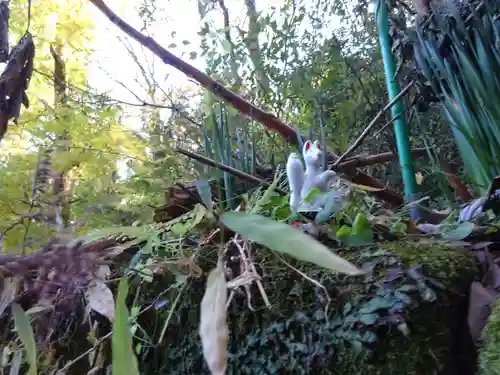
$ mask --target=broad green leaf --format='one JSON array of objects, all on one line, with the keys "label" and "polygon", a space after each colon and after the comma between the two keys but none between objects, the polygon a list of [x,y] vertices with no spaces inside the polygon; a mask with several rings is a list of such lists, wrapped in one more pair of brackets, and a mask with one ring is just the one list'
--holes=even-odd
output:
[{"label": "broad green leaf", "polygon": [[347,240],[351,235],[352,234],[351,229],[346,225],[342,225],[336,232],[335,236],[343,242]]},{"label": "broad green leaf", "polygon": [[362,240],[368,242],[373,242],[373,233],[371,224],[364,214],[358,213],[353,223],[352,230],[352,235],[358,237]]},{"label": "broad green leaf", "polygon": [[328,220],[333,213],[339,212],[342,208],[341,202],[338,201],[339,195],[338,191],[334,190],[330,190],[324,197],[324,205],[322,209],[318,213],[315,218],[315,222],[318,224],[322,223]]},{"label": "broad green leaf", "polygon": [[119,283],[116,304],[115,318],[112,329],[112,374],[119,374],[140,375],[138,368],[138,364],[137,359],[134,353],[132,336],[129,327],[129,313],[126,304],[126,299],[128,292],[128,282],[126,278],[122,278]]},{"label": "broad green leaf", "polygon": [[304,200],[307,202],[311,202],[315,196],[316,196],[322,193],[321,192],[318,188],[312,188]]},{"label": "broad green leaf", "polygon": [[307,261],[336,272],[353,275],[362,273],[352,264],[339,256],[322,244],[310,236],[298,229],[281,222],[275,221],[265,217],[258,215],[247,214],[238,212],[228,212],[223,214],[222,219],[224,225],[248,239],[256,242],[278,252],[288,254],[300,260]]},{"label": "broad green leaf", "polygon": [[476,226],[474,223],[466,221],[466,222],[461,223],[456,227],[452,229],[446,230],[444,230],[442,234],[443,238],[447,240],[458,241],[462,240],[471,234]]},{"label": "broad green leaf", "polygon": [[128,237],[137,238],[139,242],[141,242],[149,237],[154,230],[152,227],[144,226],[138,227],[134,226],[124,227],[117,226],[115,227],[111,227],[94,230],[88,234],[80,238],[86,242],[90,242],[98,240],[102,238],[109,237],[114,237],[124,235]]},{"label": "broad green leaf", "polygon": [[200,204],[197,204],[193,210],[195,212],[195,216],[193,218],[190,223],[191,224],[191,228],[194,228],[200,224],[205,217],[209,211],[205,207]]},{"label": "broad green leaf", "polygon": [[500,118],[500,110],[497,103],[500,96],[500,82],[497,78],[500,70],[500,55],[498,51],[496,23],[493,19],[492,9],[487,9],[484,14],[471,14],[471,27],[469,31],[461,20],[449,28],[445,16],[433,19],[433,29],[439,29],[441,33],[448,36],[451,43],[449,58],[442,60],[440,44],[435,35],[423,26],[417,27],[416,60],[435,92],[443,92],[442,102],[444,110],[461,156],[465,170],[472,183],[471,187],[478,193],[483,194],[487,188],[488,183],[500,170],[498,155],[500,151],[500,129],[498,125]]},{"label": "broad green leaf", "polygon": [[212,211],[212,193],[211,189],[210,184],[207,180],[196,180],[195,182],[197,191],[201,198],[203,203],[207,207],[210,212]]},{"label": "broad green leaf", "polygon": [[18,304],[14,303],[12,306],[12,313],[14,318],[16,330],[21,341],[23,343],[29,365],[29,375],[37,375],[37,352],[36,343],[32,326],[26,313]]},{"label": "broad green leaf", "polygon": [[192,226],[191,222],[187,222],[183,223],[184,222],[180,222],[175,224],[170,229],[172,233],[178,236],[183,236],[191,230]]},{"label": "broad green leaf", "polygon": [[257,214],[263,206],[267,204],[270,200],[273,195],[276,188],[278,184],[280,177],[278,174],[274,179],[270,186],[266,190],[262,196],[257,201],[253,207],[248,211],[252,214]]}]

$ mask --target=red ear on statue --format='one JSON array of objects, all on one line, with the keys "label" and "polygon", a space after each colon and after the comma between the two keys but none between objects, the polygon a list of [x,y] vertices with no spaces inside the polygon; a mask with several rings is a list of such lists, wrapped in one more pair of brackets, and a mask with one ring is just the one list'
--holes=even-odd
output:
[{"label": "red ear on statue", "polygon": [[305,145],[305,149],[306,151],[310,149],[311,145],[310,141],[306,141]]},{"label": "red ear on statue", "polygon": [[321,152],[322,148],[321,145],[318,141],[317,146],[317,147]]}]

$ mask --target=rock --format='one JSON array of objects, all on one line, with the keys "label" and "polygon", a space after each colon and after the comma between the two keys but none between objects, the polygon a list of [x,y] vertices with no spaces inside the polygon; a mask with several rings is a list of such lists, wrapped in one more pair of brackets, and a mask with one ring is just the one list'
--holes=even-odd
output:
[{"label": "rock", "polygon": [[[474,254],[463,249],[456,249],[431,242],[426,243],[406,241],[337,250],[340,255],[368,271],[363,277],[348,277],[332,274],[319,268],[286,258],[289,263],[325,287],[329,296],[319,287],[279,261],[265,249],[257,251],[255,262],[265,267],[264,287],[272,305],[271,310],[265,307],[255,286],[251,286],[253,312],[249,308],[245,293],[236,294],[230,305],[228,322],[230,333],[228,374],[313,374],[372,375],[473,374],[476,366],[474,348],[468,332],[466,316],[470,283],[479,273]],[[178,308],[170,321],[162,354],[164,358],[163,374],[209,374],[201,353],[198,332],[199,306],[204,290],[204,280],[196,280],[182,297]]]}]

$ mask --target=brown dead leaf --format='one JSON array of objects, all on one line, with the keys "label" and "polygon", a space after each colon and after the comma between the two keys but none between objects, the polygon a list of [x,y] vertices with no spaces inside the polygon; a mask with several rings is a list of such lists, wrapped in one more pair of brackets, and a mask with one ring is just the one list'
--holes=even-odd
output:
[{"label": "brown dead leaf", "polygon": [[385,190],[383,189],[377,188],[369,186],[356,184],[352,182],[348,182],[348,185],[353,188],[364,191],[369,192],[377,192]]},{"label": "brown dead leaf", "polygon": [[485,251],[489,269],[486,274],[484,278],[486,285],[488,285],[492,287],[498,291],[498,289],[500,286],[500,267],[494,262],[492,254],[490,252],[486,252]]},{"label": "brown dead leaf", "polygon": [[112,322],[114,321],[115,308],[114,299],[113,295],[111,291],[104,282],[103,280],[95,279],[90,283],[88,288],[86,292],[86,296],[88,303],[88,307],[93,310],[106,317]]},{"label": "brown dead leaf", "polygon": [[408,220],[406,221],[407,229],[407,233],[410,234],[414,235],[421,234],[421,233],[414,221],[410,220]]},{"label": "brown dead leaf", "polygon": [[183,257],[176,260],[163,260],[163,258],[156,258],[152,264],[147,266],[154,274],[162,274],[168,271],[173,273],[177,275],[188,276],[196,278],[200,278],[203,274],[203,270],[196,264],[193,257],[187,258]]},{"label": "brown dead leaf", "polygon": [[472,282],[470,289],[468,323],[472,339],[476,341],[480,338],[482,330],[486,326],[488,318],[491,312],[491,305],[496,299],[495,293],[491,290],[487,289],[479,282]]},{"label": "brown dead leaf", "polygon": [[200,334],[204,356],[212,375],[223,375],[226,373],[228,357],[228,345],[229,331],[227,323],[226,303],[227,301],[227,286],[224,274],[224,267],[220,259],[216,268],[211,271],[208,277],[205,292],[201,304],[200,329]]}]

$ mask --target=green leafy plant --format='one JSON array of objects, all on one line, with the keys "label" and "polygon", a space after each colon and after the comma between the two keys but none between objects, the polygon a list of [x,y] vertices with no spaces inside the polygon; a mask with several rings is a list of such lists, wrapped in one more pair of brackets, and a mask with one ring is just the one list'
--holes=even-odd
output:
[{"label": "green leafy plant", "polygon": [[131,331],[130,333],[129,318],[129,313],[126,304],[126,299],[129,287],[127,279],[123,278],[120,281],[118,288],[118,294],[116,300],[116,306],[115,321],[113,322],[112,339],[112,372],[115,374],[122,374],[139,375],[138,363],[134,352]]},{"label": "green leafy plant", "polygon": [[362,272],[349,262],[338,256],[321,243],[305,233],[287,224],[270,219],[263,216],[238,212],[227,212],[222,215],[222,220],[227,227],[247,238],[278,252],[290,255],[297,259],[313,263],[321,267],[327,268],[333,271],[353,275],[359,274]]},{"label": "green leafy plant", "polygon": [[[441,93],[444,111],[448,119],[463,161],[466,172],[478,193],[484,194],[491,180],[500,173],[500,111],[498,104],[500,97],[500,81],[497,77],[500,71],[500,52],[498,45],[497,22],[492,11],[488,10],[482,17],[474,13],[468,26],[458,17],[450,17],[446,14],[436,11],[434,15],[434,26],[440,30],[439,40],[433,33],[423,26],[417,28],[415,56],[419,66],[436,93]],[[455,15],[459,12],[455,9]]]},{"label": "green leafy plant", "polygon": [[346,225],[341,226],[336,232],[336,237],[341,240],[344,244],[349,245],[365,245],[373,243],[373,231],[370,223],[364,214],[358,213],[355,218],[351,228]]},{"label": "green leafy plant", "polygon": [[12,304],[12,313],[14,318],[16,330],[21,341],[23,343],[29,365],[29,375],[37,375],[37,351],[35,338],[33,329],[29,320],[29,318],[25,311],[17,304]]},{"label": "green leafy plant", "polygon": [[[253,128],[252,124],[251,144],[246,134],[237,129],[234,119],[226,108],[221,104],[216,105],[212,104],[206,120],[202,128],[204,143],[204,151],[206,156],[220,163],[243,171],[248,174],[254,175],[256,170],[256,153],[254,145]],[[234,209],[236,204],[235,199],[235,177],[225,171],[215,170],[211,173],[218,181],[223,181],[225,202]],[[210,97],[209,104],[214,101]]]}]

